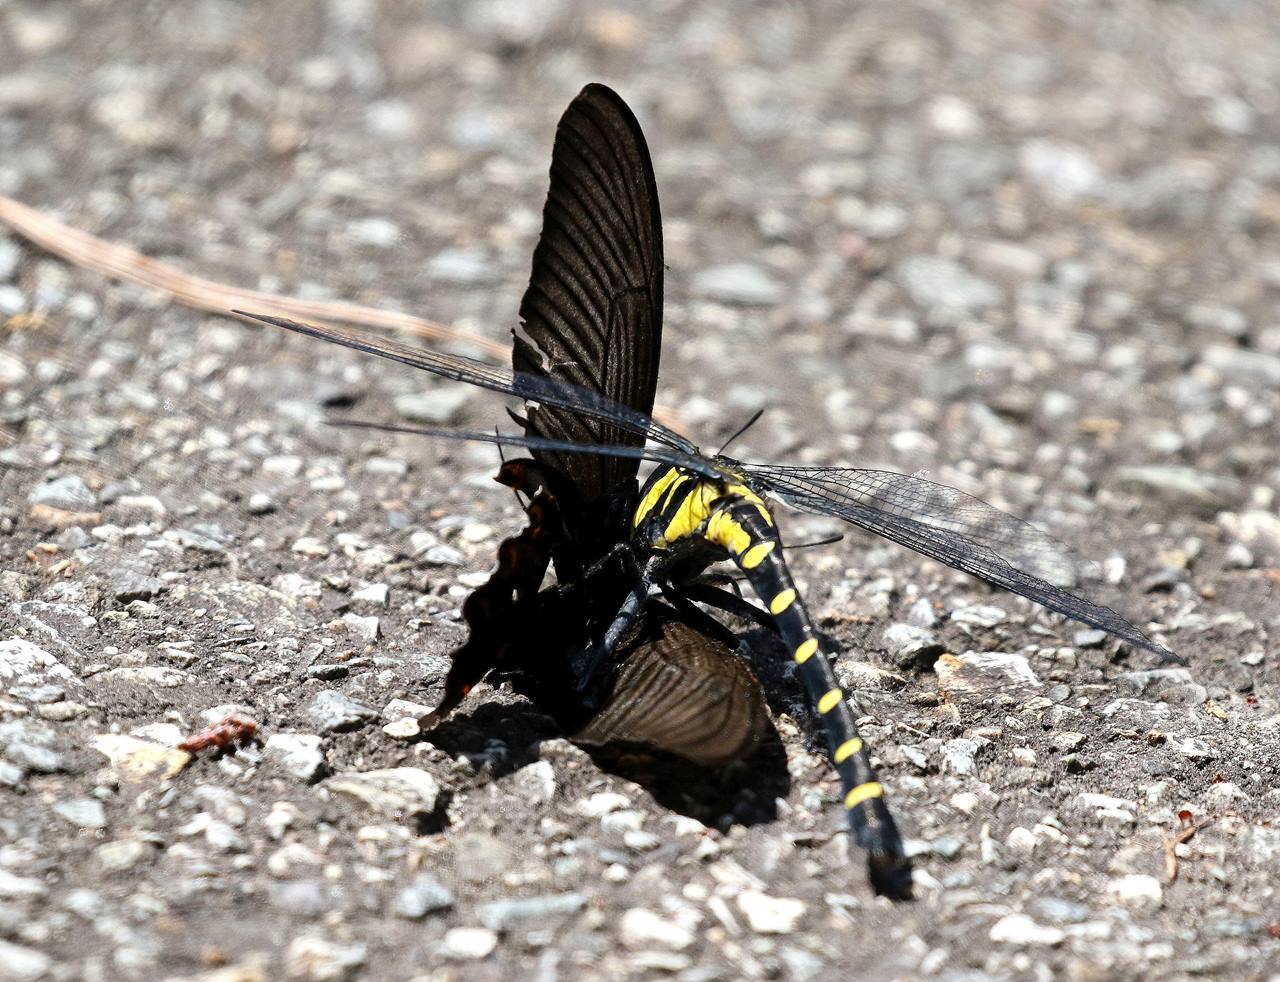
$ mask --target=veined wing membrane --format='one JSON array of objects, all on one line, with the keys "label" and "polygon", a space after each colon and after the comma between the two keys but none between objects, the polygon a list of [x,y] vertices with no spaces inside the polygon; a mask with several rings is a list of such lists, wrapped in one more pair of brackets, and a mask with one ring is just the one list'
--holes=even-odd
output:
[{"label": "veined wing membrane", "polygon": [[490,443],[499,446],[519,446],[527,449],[570,454],[596,455],[612,458],[654,461],[691,470],[713,479],[724,476],[715,466],[704,458],[696,457],[668,447],[654,447],[581,443],[577,441],[483,431],[463,430],[454,428],[390,424],[384,424],[372,421],[336,419],[328,421],[329,425],[472,442]]},{"label": "veined wing membrane", "polygon": [[1049,609],[1169,659],[1176,657],[1115,611],[1071,593],[1024,569],[1023,564],[1042,567],[1044,559],[1064,555],[1050,536],[972,496],[917,478],[885,472],[746,464],[744,471],[762,482],[785,501],[803,509],[836,517],[993,585],[1025,597]]},{"label": "veined wing membrane", "polygon": [[698,455],[697,448],[685,438],[647,415],[590,390],[548,378],[521,373],[513,375],[502,369],[459,356],[446,354],[408,345],[392,340],[270,316],[237,310],[232,312],[301,334],[324,340],[433,373],[442,377],[471,384],[532,402],[554,406],[597,418],[691,456]]},{"label": "veined wing membrane", "polygon": [[952,532],[995,553],[1014,566],[1062,586],[1072,586],[1083,562],[1068,546],[1042,530],[968,493],[912,475],[873,469],[779,465],[749,466],[753,472],[772,482],[793,483],[801,489],[840,505],[861,505],[932,528]]}]

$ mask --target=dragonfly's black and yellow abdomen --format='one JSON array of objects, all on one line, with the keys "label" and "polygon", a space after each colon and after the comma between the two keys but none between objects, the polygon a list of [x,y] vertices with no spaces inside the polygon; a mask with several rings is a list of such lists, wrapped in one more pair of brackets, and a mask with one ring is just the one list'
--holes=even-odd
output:
[{"label": "dragonfly's black and yellow abdomen", "polygon": [[773,518],[761,497],[729,472],[719,481],[675,467],[656,470],[644,487],[632,522],[636,547],[654,555],[670,554],[673,567],[681,555],[695,554],[709,560],[729,558],[741,569],[775,621],[783,641],[794,660],[810,700],[822,722],[830,755],[841,780],[843,801],[856,842],[869,853],[871,875],[878,891],[901,897],[910,891],[910,873],[900,838],[862,740],[857,731],[852,708],[837,679],[789,571]]}]

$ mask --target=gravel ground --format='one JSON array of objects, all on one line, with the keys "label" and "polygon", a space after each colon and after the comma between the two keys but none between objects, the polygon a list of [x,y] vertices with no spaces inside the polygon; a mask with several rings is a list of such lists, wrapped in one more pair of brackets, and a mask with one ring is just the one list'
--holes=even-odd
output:
[{"label": "gravel ground", "polygon": [[[919,469],[1035,520],[1099,561],[1088,590],[1152,630],[1188,661],[1171,668],[906,553],[859,538],[794,554],[793,567],[868,715],[866,729],[917,862],[917,902],[896,906],[871,897],[796,681],[766,637],[747,633],[778,731],[754,762],[712,776],[635,757],[588,756],[516,695],[485,686],[427,743],[396,722],[436,702],[464,597],[522,515],[496,484],[492,449],[384,440],[315,425],[328,412],[489,426],[503,417],[499,401],[337,350],[188,311],[144,290],[108,284],[0,233],[0,975],[20,979],[786,978],[1275,978],[1280,971],[1280,684],[1280,315],[1280,11],[1269,2],[916,2],[888,4],[570,4],[567,0],[174,2],[0,0],[0,191],[101,235],[229,283],[413,311],[502,339],[512,323],[537,231],[555,118],[585,81],[607,80],[637,109],[651,141],[666,220],[669,297],[661,400],[707,446],[766,404],[766,417],[735,449],[743,457]],[[232,707],[258,722],[257,744],[190,760],[173,745]],[[825,520],[786,516],[793,541],[833,530]]]}]

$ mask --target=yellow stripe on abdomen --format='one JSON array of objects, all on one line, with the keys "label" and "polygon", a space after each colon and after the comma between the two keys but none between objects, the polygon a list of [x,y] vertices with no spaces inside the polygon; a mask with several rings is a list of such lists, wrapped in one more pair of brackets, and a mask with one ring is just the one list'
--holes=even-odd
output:
[{"label": "yellow stripe on abdomen", "polygon": [[833,756],[834,761],[837,765],[860,751],[863,746],[863,741],[859,738],[855,737],[847,740],[838,747]]},{"label": "yellow stripe on abdomen", "polygon": [[883,797],[883,787],[879,782],[871,781],[852,788],[845,796],[845,806],[847,810],[851,810],[869,799]]},{"label": "yellow stripe on abdomen", "polygon": [[753,546],[742,555],[739,564],[744,569],[752,569],[759,565],[774,549],[777,545],[776,541],[762,541]]},{"label": "yellow stripe on abdomen", "polygon": [[795,589],[788,588],[782,591],[773,598],[769,603],[769,607],[770,613],[776,616],[787,610],[796,599],[797,595]]}]

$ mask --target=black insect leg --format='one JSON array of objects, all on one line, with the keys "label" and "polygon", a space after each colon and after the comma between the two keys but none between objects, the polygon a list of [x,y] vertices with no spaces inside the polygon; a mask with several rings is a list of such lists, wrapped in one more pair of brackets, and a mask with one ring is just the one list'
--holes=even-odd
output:
[{"label": "black insect leg", "polygon": [[681,587],[679,593],[684,598],[711,606],[730,614],[746,619],[773,633],[778,633],[777,622],[764,611],[742,598],[739,594],[725,590],[706,582],[692,582]]},{"label": "black insect leg", "polygon": [[830,663],[820,649],[819,639],[785,563],[777,533],[753,503],[739,499],[712,517],[708,530],[719,541],[733,543],[738,551],[731,556],[775,619],[825,731],[830,756],[841,779],[845,809],[854,841],[868,852],[870,881],[877,892],[901,900],[911,896],[911,869],[896,825],[884,799],[884,790],[873,769],[864,743],[858,733],[849,700],[837,681]]},{"label": "black insect leg", "polygon": [[629,591],[620,608],[599,642],[589,648],[577,688],[590,702],[601,694],[597,691],[606,676],[605,670],[624,634],[634,623],[642,610],[661,571],[661,560],[654,556],[646,565]]}]

